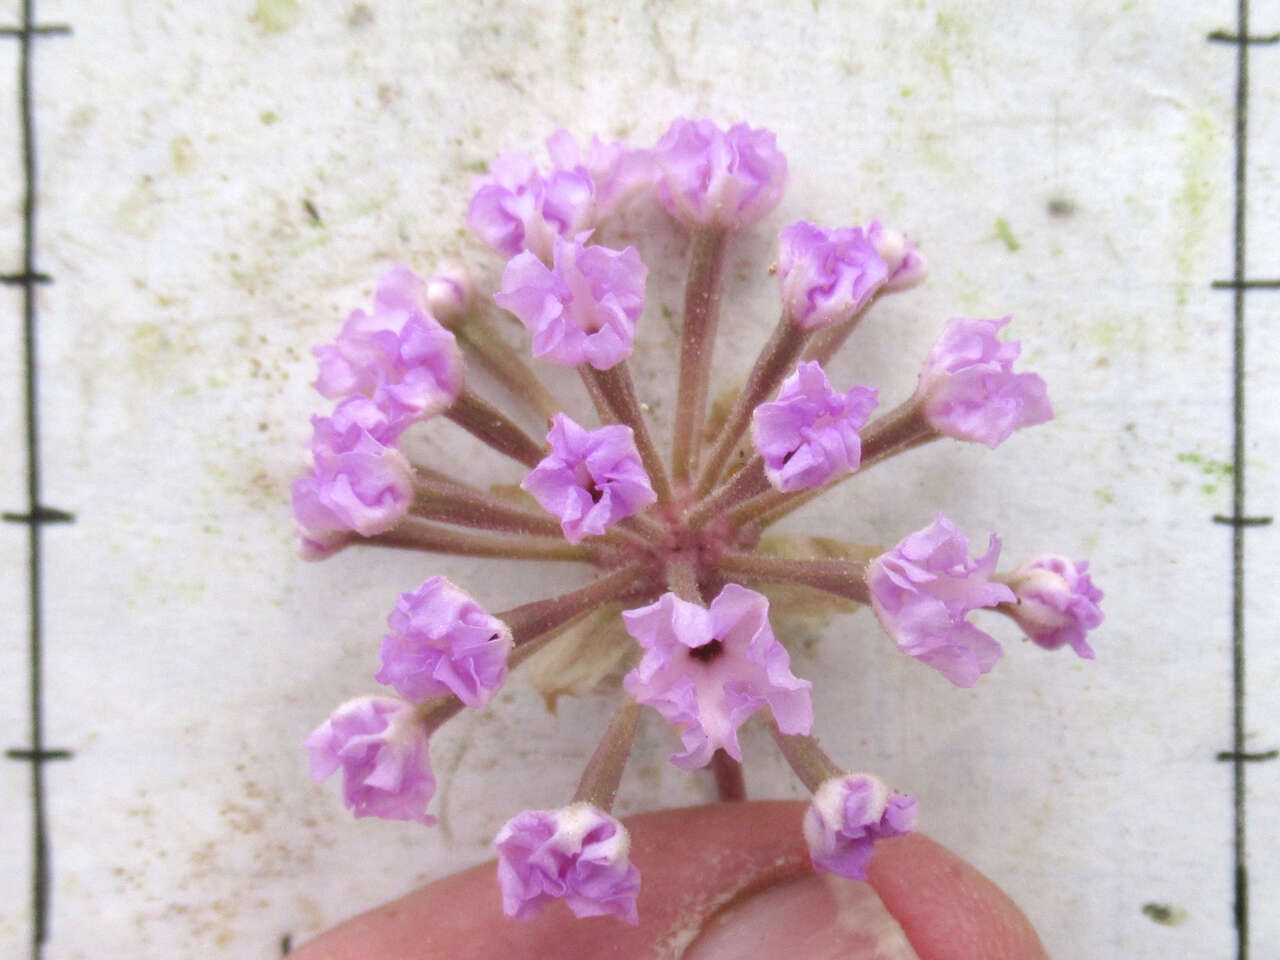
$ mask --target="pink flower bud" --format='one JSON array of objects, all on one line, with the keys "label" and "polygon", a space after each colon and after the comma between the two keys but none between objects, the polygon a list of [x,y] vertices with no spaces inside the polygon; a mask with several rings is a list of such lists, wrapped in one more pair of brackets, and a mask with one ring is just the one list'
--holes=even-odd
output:
[{"label": "pink flower bud", "polygon": [[670,215],[691,227],[746,228],[775,209],[786,187],[787,165],[785,156],[777,149],[775,135],[769,131],[752,129],[741,123],[725,131],[708,119],[692,121],[681,118],[674,122],[652,151],[658,174],[658,197]]},{"label": "pink flower bud", "polygon": [[926,360],[917,389],[925,419],[941,434],[962,440],[981,442],[994,449],[1019,428],[1052,420],[1053,412],[1042,377],[1029,373],[1015,374],[1011,366],[1020,353],[1020,343],[998,341],[996,333],[1012,319],[1008,317],[1000,319],[952,319]]},{"label": "pink flower bud", "polygon": [[755,448],[764,460],[767,478],[776,489],[789,492],[821,486],[833,477],[856,471],[860,463],[861,445],[859,432],[877,405],[877,390],[856,385],[843,395],[833,389],[818,362],[808,361],[800,364],[795,372],[783,382],[776,400],[758,406],[753,415],[752,437]]},{"label": "pink flower bud", "polygon": [[344,801],[357,818],[370,816],[432,824],[436,820],[424,810],[435,791],[435,782],[428,760],[428,731],[411,704],[393,698],[369,696],[351,700],[336,709],[330,718],[307,737],[305,744],[311,755],[311,776],[318,783],[340,768],[343,772]]},{"label": "pink flower bud", "polygon": [[939,511],[932,525],[911,535],[870,564],[868,577],[872,606],[881,624],[903,652],[933,667],[958,686],[969,687],[992,668],[1003,652],[997,641],[964,619],[971,610],[1014,601],[1013,592],[1005,585],[991,580],[999,555],[1000,541],[993,533],[987,553],[980,558],[970,557],[967,539]]},{"label": "pink flower bud", "polygon": [[640,885],[640,871],[629,861],[630,835],[619,821],[589,803],[577,803],[557,810],[526,810],[507,822],[494,840],[498,855],[498,876],[506,915],[521,918],[535,914],[553,900],[562,898],[576,917],[586,917],[612,914],[633,925],[638,923],[636,903]]},{"label": "pink flower bud", "polygon": [[912,797],[891,793],[879,778],[866,774],[849,774],[827,780],[819,786],[805,815],[803,829],[815,869],[858,880],[865,880],[875,841],[914,832],[916,824],[916,801]]},{"label": "pink flower bud", "polygon": [[1016,605],[1002,608],[1026,633],[1029,638],[1040,646],[1052,650],[1069,644],[1081,658],[1092,659],[1095,653],[1086,640],[1086,632],[1100,626],[1104,618],[1098,605],[1103,598],[1103,593],[1095,587],[1087,573],[1088,562],[1074,562],[1067,557],[1058,555],[1042,555],[1020,566],[1004,578],[1016,596]]},{"label": "pink flower bud", "polygon": [[841,228],[828,231],[801,220],[783,229],[779,236],[778,278],[784,310],[792,322],[805,329],[812,330],[849,320],[864,308],[889,275],[889,268],[861,228]]},{"label": "pink flower bud", "polygon": [[543,508],[560,519],[563,532],[568,542],[579,543],[585,535],[602,535],[617,522],[638,512],[657,499],[638,453],[631,428],[615,424],[588,431],[562,413],[555,416],[547,438],[552,450],[521,483],[521,487],[533,495]]}]

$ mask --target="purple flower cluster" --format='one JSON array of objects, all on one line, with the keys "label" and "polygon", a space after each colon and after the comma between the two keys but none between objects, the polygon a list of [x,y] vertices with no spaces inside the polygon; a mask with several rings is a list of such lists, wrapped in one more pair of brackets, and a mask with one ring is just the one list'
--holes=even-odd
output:
[{"label": "purple flower cluster", "polygon": [[310,446],[313,472],[292,484],[294,512],[306,556],[319,560],[339,547],[354,533],[366,538],[392,529],[406,515],[413,498],[412,470],[398,448],[399,437],[411,423],[437,415],[454,403],[463,385],[463,358],[453,335],[426,311],[428,284],[404,267],[392,268],[379,282],[372,312],[352,311],[334,343],[314,348],[319,368],[315,389],[325,397],[340,401],[330,418],[313,417],[314,434]]},{"label": "purple flower cluster", "polygon": [[[914,830],[917,804],[870,774],[848,774],[813,740],[812,682],[792,673],[792,657],[770,620],[769,587],[806,587],[869,606],[895,647],[962,687],[974,686],[1003,655],[999,641],[970,621],[983,608],[1005,614],[1040,647],[1095,656],[1086,636],[1104,620],[1086,562],[1048,553],[1002,575],[998,536],[976,557],[964,535],[943,515],[890,548],[843,544],[825,531],[819,556],[777,551],[762,534],[770,525],[849,478],[943,436],[998,447],[1017,430],[1053,418],[1044,380],[1012,370],[1021,345],[997,339],[1009,319],[951,319],[924,360],[915,393],[881,414],[877,387],[832,388],[824,367],[878,301],[924,281],[926,260],[907,236],[878,222],[824,229],[802,219],[780,229],[776,256],[781,318],[728,412],[709,409],[708,396],[728,243],[779,207],[788,166],[771,131],[680,118],[651,148],[576,139],[561,129],[547,140],[548,169],[517,152],[500,155],[474,184],[466,223],[505,262],[498,289],[482,296],[458,267],[423,280],[399,266],[382,277],[369,312],[354,310],[333,343],[317,347],[317,390],[337,407],[313,420],[308,472],[293,484],[293,505],[304,556],[319,558],[351,543],[522,561],[591,564],[597,575],[581,587],[493,614],[442,575],[400,595],[387,621],[376,678],[400,696],[364,696],[344,704],[306,739],[316,780],[342,770],[344,799],[355,814],[430,823],[429,736],[462,709],[487,709],[510,672],[543,647],[572,632],[586,673],[618,655],[589,619],[618,611],[632,646],[630,668],[612,690],[620,703],[570,800],[562,808],[518,812],[495,837],[504,910],[522,918],[559,899],[577,916],[610,915],[635,924],[641,880],[624,826],[609,813],[644,708],[662,716],[682,745],[669,759],[683,770],[711,767],[725,799],[740,795],[741,724],[757,713],[813,799],[803,826],[815,869],[864,880],[875,842]],[[679,362],[661,399],[675,413],[670,458],[663,458],[628,367],[646,310],[645,237],[620,251],[595,242],[624,207],[645,202],[664,208],[691,239]],[[440,456],[415,463],[400,445],[411,426],[444,415],[526,471],[519,490],[477,487],[451,476]],[[524,325],[531,356],[576,369],[585,392],[565,404],[514,350],[495,321],[504,310]],[[463,382],[462,351],[503,394],[489,401]],[[545,443],[523,424],[550,424]]]}]

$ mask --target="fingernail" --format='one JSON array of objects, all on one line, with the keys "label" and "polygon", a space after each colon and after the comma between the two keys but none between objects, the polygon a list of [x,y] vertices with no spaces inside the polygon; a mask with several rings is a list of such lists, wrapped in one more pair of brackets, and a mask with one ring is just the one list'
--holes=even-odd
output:
[{"label": "fingernail", "polygon": [[774,887],[728,906],[710,918],[681,960],[760,960],[791,956],[814,960],[919,960],[902,930],[870,885],[835,877],[815,875]]}]

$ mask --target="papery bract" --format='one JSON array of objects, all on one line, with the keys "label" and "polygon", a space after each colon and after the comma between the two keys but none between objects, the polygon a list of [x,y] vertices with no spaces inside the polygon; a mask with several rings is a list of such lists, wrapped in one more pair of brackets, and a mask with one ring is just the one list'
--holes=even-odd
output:
[{"label": "papery bract", "polygon": [[588,431],[562,412],[554,417],[547,438],[552,450],[521,483],[521,487],[533,495],[543,508],[559,518],[566,540],[577,544],[585,535],[601,535],[617,522],[639,511],[657,499],[638,453],[631,427],[615,424]]},{"label": "papery bract", "polygon": [[403,696],[415,702],[451,692],[471,708],[485,705],[501,685],[507,674],[507,659],[514,642],[507,624],[487,613],[473,598],[443,577],[435,575],[422,583],[415,591],[402,594],[388,619],[389,633],[382,639],[382,666],[375,679],[392,686]]},{"label": "papery bract", "polygon": [[554,899],[563,899],[575,916],[584,917],[612,914],[631,924],[637,924],[636,900],[640,885],[640,871],[629,861],[630,835],[619,821],[589,803],[577,803],[557,810],[526,810],[507,822],[495,838],[498,860],[498,876],[506,915],[522,918],[536,913]]},{"label": "papery bract", "polygon": [[987,553],[980,558],[970,557],[967,539],[939,512],[930,526],[905,538],[892,550],[876,558],[869,567],[867,579],[875,615],[903,652],[933,667],[958,686],[969,687],[992,668],[1002,652],[999,642],[964,619],[971,610],[1014,601],[1014,594],[1006,585],[992,581],[1000,549],[1000,540],[992,534]]},{"label": "papery bract", "polygon": [[337,708],[329,719],[307,737],[305,744],[311,756],[311,776],[317,783],[342,768],[344,801],[357,818],[370,816],[431,824],[436,821],[425,809],[436,788],[428,759],[428,730],[411,703],[388,697],[368,696],[354,699]]},{"label": "papery bract", "polygon": [[368,537],[390,530],[405,516],[413,500],[413,471],[403,454],[394,445],[399,431],[388,420],[384,411],[368,398],[356,396],[340,403],[330,418],[312,417],[314,432],[310,446],[314,466],[311,473],[294,481],[292,488],[293,511],[302,537],[304,556],[320,558],[347,539],[351,532]]},{"label": "papery bract", "polygon": [[708,119],[692,121],[682,118],[675,120],[653,150],[659,199],[670,214],[690,227],[742,228],[752,225],[774,209],[784,193],[787,176],[786,158],[777,148],[774,133],[738,124],[725,131]]},{"label": "papery bract", "polygon": [[335,399],[361,394],[372,399],[401,427],[414,420],[433,416],[453,404],[463,384],[463,361],[453,334],[441,326],[426,310],[427,284],[406,268],[397,265],[380,279],[371,314],[359,309],[351,313],[334,343],[313,348],[320,367],[315,387],[324,396]]},{"label": "papery bract", "polygon": [[812,724],[811,683],[791,674],[789,656],[774,635],[768,619],[768,600],[761,594],[729,582],[706,609],[668,592],[653,604],[622,613],[626,629],[645,652],[639,664],[624,677],[624,688],[639,702],[653,707],[679,730],[685,751],[669,758],[686,771],[706,765],[719,747],[741,763],[737,732],[742,723],[759,708],[769,706],[780,730],[787,734],[808,733]]},{"label": "papery bract", "polygon": [[532,334],[532,354],[561,364],[572,365],[587,363],[600,370],[608,369],[626,358],[632,351],[637,321],[644,306],[644,291],[647,269],[633,247],[618,251],[597,245],[585,246],[580,238],[571,241],[555,240],[553,268],[549,268],[530,252],[518,255],[509,262],[503,274],[501,288],[493,299],[501,306],[515,314]]},{"label": "papery bract", "polygon": [[1080,657],[1093,660],[1095,653],[1085,638],[1087,632],[1101,625],[1104,618],[1098,605],[1104,594],[1094,586],[1087,572],[1088,562],[1076,562],[1062,555],[1043,555],[1021,565],[1004,578],[1016,596],[1016,605],[1001,607],[1026,633],[1031,640],[1045,649],[1057,649],[1069,644]]},{"label": "papery bract", "polygon": [[825,230],[803,220],[783,228],[779,235],[778,280],[784,312],[791,321],[802,328],[811,330],[846,321],[862,310],[889,276],[889,269],[862,229],[857,227]]},{"label": "papery bract", "polygon": [[1012,319],[1008,317],[997,319],[951,318],[942,336],[929,353],[916,390],[924,419],[940,433],[957,439],[980,442],[994,449],[1019,428],[1046,422],[1054,417],[1044,380],[1034,373],[1014,373],[1011,366],[1020,353],[1020,343],[999,341],[996,333]]},{"label": "papery bract", "polygon": [[875,841],[912,832],[916,825],[916,801],[912,797],[890,793],[882,781],[868,774],[849,774],[824,781],[815,792],[803,822],[804,833],[815,869],[853,879],[865,880]]},{"label": "papery bract", "polygon": [[806,361],[782,383],[777,400],[759,405],[753,414],[752,435],[754,446],[763,459],[767,477],[775,488],[788,492],[821,486],[834,476],[856,471],[860,463],[861,443],[859,433],[877,404],[877,390],[857,385],[842,395],[833,389],[818,362]]}]

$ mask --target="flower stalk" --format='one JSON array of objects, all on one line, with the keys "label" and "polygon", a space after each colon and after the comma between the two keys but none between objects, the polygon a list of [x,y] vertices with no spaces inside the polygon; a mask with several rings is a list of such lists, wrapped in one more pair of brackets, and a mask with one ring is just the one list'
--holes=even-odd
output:
[{"label": "flower stalk", "polygon": [[628,596],[644,585],[645,569],[638,565],[633,565],[612,572],[575,591],[558,596],[521,605],[496,615],[511,628],[516,650],[514,657],[526,658],[533,653],[538,641],[583,613]]},{"label": "flower stalk", "polygon": [[627,698],[610,721],[595,751],[585,767],[574,795],[573,802],[587,802],[607,813],[612,809],[620,782],[636,736],[641,705]]},{"label": "flower stalk", "polygon": [[520,427],[469,388],[464,387],[455,402],[446,412],[446,416],[478,439],[499,452],[529,467],[536,466],[545,454],[544,446],[532,438]]},{"label": "flower stalk", "polygon": [[816,792],[823,782],[844,772],[818,745],[815,739],[808,735],[790,735],[782,733],[770,716],[766,721],[769,731],[783,756],[796,775],[810,792]]},{"label": "flower stalk", "polygon": [[938,438],[940,434],[922,418],[918,402],[913,397],[888,413],[872,421],[862,433],[862,455],[858,472],[840,475],[823,487],[807,490],[790,492],[770,490],[744,503],[733,511],[732,521],[740,525],[754,522],[764,529],[816,499],[850,477],[864,472],[871,467]]},{"label": "flower stalk", "polygon": [[721,227],[704,227],[694,232],[686,287],[672,456],[673,479],[678,484],[687,483],[697,470],[710,377],[711,364],[718,323],[728,230]]},{"label": "flower stalk", "polygon": [[870,598],[866,581],[866,564],[851,561],[824,559],[795,559],[732,551],[720,555],[719,567],[727,573],[760,581],[797,584],[814,588],[863,604],[869,604]]},{"label": "flower stalk", "polygon": [[600,370],[585,364],[579,367],[597,406],[602,402],[610,415],[609,421],[624,424],[632,429],[637,449],[659,502],[670,502],[672,491],[666,468],[649,432],[626,360],[606,370]]},{"label": "flower stalk", "polygon": [[350,540],[351,545],[366,544],[464,556],[510,559],[600,563],[612,554],[602,545],[576,545],[547,537],[525,536],[506,536],[455,529],[415,518],[407,518],[391,530],[368,538]]},{"label": "flower stalk", "polygon": [[747,798],[742,764],[730,756],[721,748],[712,755],[711,766],[718,797],[721,802],[744,802]]},{"label": "flower stalk", "polygon": [[750,424],[753,412],[760,403],[775,392],[784,379],[794,368],[813,332],[797,325],[784,312],[776,325],[770,339],[759,355],[712,450],[703,466],[696,489],[698,495],[703,496],[710,492],[721,477],[732,454],[738,445],[744,432]]},{"label": "flower stalk", "polygon": [[473,309],[464,319],[451,328],[464,351],[472,356],[492,374],[511,394],[537,413],[540,419],[547,420],[562,408],[560,403],[524,361],[516,350],[506,343],[487,317]]}]

